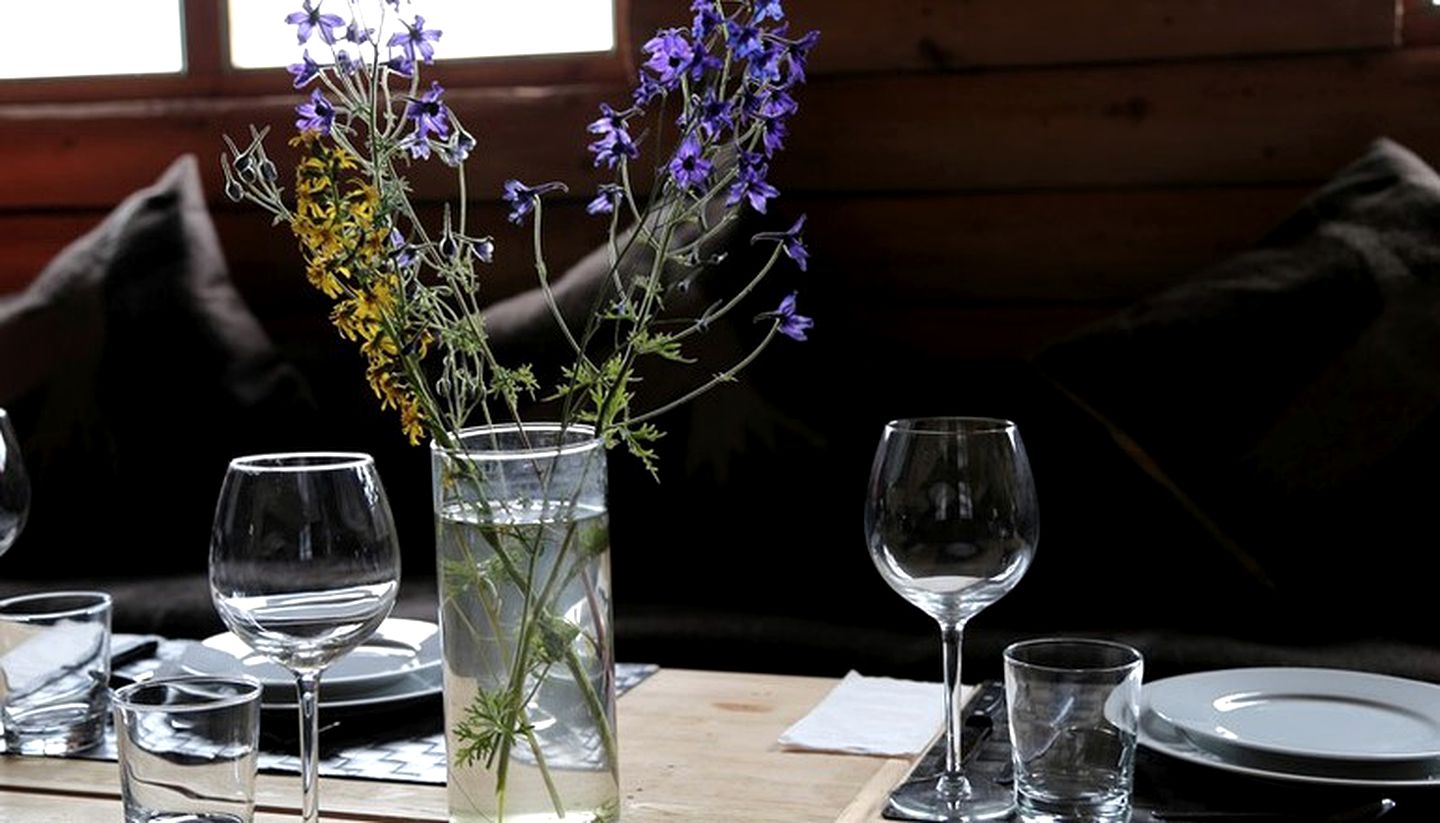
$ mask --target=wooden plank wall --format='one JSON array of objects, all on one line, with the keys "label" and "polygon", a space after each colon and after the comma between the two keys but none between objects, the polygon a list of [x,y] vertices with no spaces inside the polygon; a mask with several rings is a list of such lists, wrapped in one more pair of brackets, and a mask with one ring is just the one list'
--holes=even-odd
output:
[{"label": "wooden plank wall", "polygon": [[[796,30],[823,30],[787,153],[775,164],[787,214],[806,211],[816,266],[801,286],[831,312],[835,333],[862,333],[896,351],[953,351],[959,356],[1017,356],[1255,241],[1310,190],[1385,134],[1440,164],[1440,14],[1428,0],[900,0],[884,6],[857,0],[786,0]],[[223,202],[214,165],[222,132],[241,133],[249,122],[288,122],[290,98],[149,102],[82,106],[0,105],[0,293],[21,288],[59,248],[183,151],[202,157],[219,227],[237,278],[267,324],[283,335],[299,269],[292,244],[252,211]],[[525,241],[505,227],[493,200],[503,178],[568,179],[584,192],[592,179],[582,131],[599,101],[623,99],[623,88],[595,85],[455,90],[452,103],[477,130],[486,160],[475,169],[470,189],[501,240]],[[575,258],[600,235],[585,228],[578,201],[556,210],[555,259]],[[683,22],[684,0],[631,0],[631,38]],[[529,283],[527,260],[501,264],[497,296]],[[450,181],[426,178],[421,192],[443,196]]]}]

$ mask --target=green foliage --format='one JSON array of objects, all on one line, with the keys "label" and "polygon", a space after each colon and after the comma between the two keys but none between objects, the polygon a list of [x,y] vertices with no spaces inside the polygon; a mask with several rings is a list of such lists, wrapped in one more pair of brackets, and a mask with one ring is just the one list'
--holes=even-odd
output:
[{"label": "green foliage", "polygon": [[552,613],[546,613],[539,616],[531,636],[533,647],[532,659],[535,665],[542,665],[546,666],[564,661],[566,653],[580,633],[579,627]]},{"label": "green foliage", "polygon": [[459,744],[454,755],[454,762],[462,767],[482,762],[487,769],[493,767],[496,755],[511,746],[519,737],[534,731],[525,712],[525,692],[511,689],[481,690],[476,693],[463,718],[454,728],[454,735]]}]

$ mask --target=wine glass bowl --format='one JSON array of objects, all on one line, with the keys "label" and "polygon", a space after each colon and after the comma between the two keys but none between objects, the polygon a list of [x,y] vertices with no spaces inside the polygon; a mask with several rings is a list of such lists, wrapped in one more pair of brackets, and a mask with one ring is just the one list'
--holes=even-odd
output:
[{"label": "wine glass bowl", "polygon": [[21,453],[19,443],[6,410],[0,407],[0,555],[5,554],[23,530],[28,517],[31,491],[29,479]]},{"label": "wine glass bowl", "polygon": [[1017,427],[1009,421],[985,418],[937,417],[890,421],[885,427],[872,466],[865,507],[865,530],[871,557],[884,580],[902,597],[936,619],[941,629],[944,666],[946,759],[940,775],[917,775],[892,793],[890,804],[912,819],[947,821],[995,820],[1008,816],[1013,806],[1013,792],[992,782],[968,781],[961,767],[959,715],[960,649],[965,622],[1012,589],[1029,568],[1039,536],[1038,508],[1032,475]]},{"label": "wine glass bowl", "polygon": [[1038,534],[1035,494],[1024,449],[1014,423],[980,418],[933,418],[890,422],[877,452],[866,511],[866,530],[873,560],[886,582],[907,600],[935,618],[963,622],[1010,591],[1029,568]]},{"label": "wine glass bowl", "polygon": [[390,508],[372,458],[366,454],[316,452],[249,456],[231,460],[222,484],[211,534],[209,569],[211,597],[224,624],[256,651],[295,673],[301,714],[300,739],[304,800],[302,820],[317,820],[317,690],[323,668],[370,637],[392,610],[399,582],[400,553]]}]

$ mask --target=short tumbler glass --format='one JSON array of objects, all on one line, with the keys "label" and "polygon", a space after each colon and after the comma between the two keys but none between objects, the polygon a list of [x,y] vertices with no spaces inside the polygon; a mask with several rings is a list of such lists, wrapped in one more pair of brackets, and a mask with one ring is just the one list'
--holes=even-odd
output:
[{"label": "short tumbler glass", "polygon": [[1030,823],[1067,823],[1071,821],[1125,821],[1130,815],[1143,663],[1141,653],[1128,646],[1108,641],[1076,638],[1047,638],[1014,643],[1004,651],[1004,671],[1018,815]]},{"label": "short tumbler glass", "polygon": [[201,823],[250,823],[253,816],[262,686],[252,677],[196,676],[168,677],[131,684],[114,692],[115,729],[126,823]]},{"label": "short tumbler glass", "polygon": [[107,593],[71,591],[23,595],[0,600],[0,725],[3,729],[4,751],[29,755],[65,755],[91,747],[103,740],[108,714],[110,654],[111,597]]}]

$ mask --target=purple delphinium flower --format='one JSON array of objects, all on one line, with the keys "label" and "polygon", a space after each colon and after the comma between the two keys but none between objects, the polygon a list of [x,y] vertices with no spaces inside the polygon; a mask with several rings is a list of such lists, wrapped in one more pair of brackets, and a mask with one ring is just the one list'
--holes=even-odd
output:
[{"label": "purple delphinium flower", "polygon": [[691,10],[695,14],[692,26],[692,34],[697,42],[704,40],[724,22],[724,18],[716,9],[714,0],[693,0]]},{"label": "purple delphinium flower", "polygon": [[317,77],[320,71],[320,66],[309,55],[307,49],[302,52],[302,62],[289,65],[287,69],[294,77],[294,88],[302,88]]},{"label": "purple delphinium flower", "polygon": [[440,39],[443,31],[424,28],[424,17],[416,15],[414,24],[405,24],[406,31],[393,34],[386,46],[393,48],[398,47],[402,49],[408,58],[412,61],[416,60],[417,50],[424,63],[428,64],[433,63],[434,50],[431,43]]},{"label": "purple delphinium flower", "polygon": [[807,216],[802,214],[790,228],[783,232],[764,232],[755,234],[752,239],[752,243],[764,241],[779,241],[782,246],[783,252],[794,261],[802,271],[807,270],[809,254],[801,236]]},{"label": "purple delphinium flower", "polygon": [[754,21],[758,23],[768,18],[778,21],[782,21],[785,15],[781,4],[781,0],[759,0],[756,5],[754,16]]},{"label": "purple delphinium flower", "polygon": [[352,20],[348,25],[345,32],[345,39],[354,44],[361,45],[369,42],[374,34],[375,30],[371,28],[363,28],[358,20]]},{"label": "purple delphinium flower", "polygon": [[796,292],[790,292],[781,302],[778,308],[770,315],[778,321],[778,332],[798,341],[807,341],[807,331],[815,325],[813,319],[796,313]]},{"label": "purple delphinium flower", "polygon": [[807,270],[809,254],[801,236],[806,219],[806,215],[802,214],[788,231],[784,233],[783,245],[785,254],[795,261],[799,268],[803,271]]},{"label": "purple delphinium flower", "polygon": [[761,101],[755,116],[762,123],[762,143],[766,156],[773,156],[775,152],[783,148],[783,138],[788,135],[788,126],[785,121],[798,110],[798,105],[790,95],[783,90],[774,90]]},{"label": "purple delphinium flower", "polygon": [[470,245],[471,253],[482,262],[488,264],[493,263],[494,247],[493,239],[487,236],[473,241]]},{"label": "purple delphinium flower", "polygon": [[693,46],[693,51],[690,63],[690,75],[692,79],[697,81],[701,80],[706,72],[718,72],[724,69],[724,59],[720,56],[712,53],[703,42],[696,42]]},{"label": "purple delphinium flower", "polygon": [[350,57],[348,53],[344,50],[339,50],[335,56],[335,66],[342,74],[349,75],[354,73],[358,70],[360,63]]},{"label": "purple delphinium flower", "polygon": [[592,215],[613,213],[623,193],[623,189],[620,185],[612,183],[603,183],[598,186],[596,196],[586,205],[586,213]]},{"label": "purple delphinium flower", "polygon": [[607,103],[600,103],[601,117],[591,123],[587,127],[587,131],[593,134],[605,134],[626,128],[625,113],[617,112]]},{"label": "purple delphinium flower", "polygon": [[337,15],[320,13],[319,5],[312,6],[311,0],[304,0],[301,11],[293,12],[285,18],[286,22],[297,26],[297,41],[302,45],[308,41],[313,31],[318,28],[322,40],[326,43],[332,45],[337,41],[336,31],[346,28],[346,22]]},{"label": "purple delphinium flower", "polygon": [[406,268],[412,265],[416,259],[413,248],[407,242],[398,229],[392,227],[389,237],[392,248],[390,257],[397,267]]},{"label": "purple delphinium flower", "polygon": [[751,54],[747,61],[746,70],[747,76],[759,83],[778,84],[782,78],[781,65],[785,52],[782,44],[766,38],[759,49]]},{"label": "purple delphinium flower", "polygon": [[726,201],[727,206],[738,205],[742,200],[748,202],[752,208],[761,213],[766,213],[767,200],[778,196],[780,191],[766,181],[768,169],[759,156],[748,152],[742,152],[736,181],[731,185]]},{"label": "purple delphinium flower", "polygon": [[296,111],[301,117],[295,121],[297,128],[302,131],[314,130],[326,135],[330,133],[336,114],[334,107],[325,99],[320,90],[312,90],[311,98],[297,107]]},{"label": "purple delphinium flower", "polygon": [[765,48],[759,27],[752,23],[743,25],[729,20],[726,25],[727,43],[735,57],[739,59],[748,59],[763,52]]},{"label": "purple delphinium flower", "polygon": [[506,202],[511,204],[511,210],[507,217],[510,222],[517,224],[523,224],[525,215],[534,210],[537,199],[541,196],[552,191],[564,191],[566,188],[563,183],[551,182],[532,187],[514,179],[504,182],[504,192],[501,198]]},{"label": "purple delphinium flower", "polygon": [[603,163],[609,168],[613,168],[622,159],[633,159],[639,156],[639,150],[628,133],[622,129],[610,132],[599,140],[589,144],[588,149],[595,154],[594,164],[598,166]]},{"label": "purple delphinium flower", "polygon": [[458,255],[460,251],[460,244],[456,237],[450,229],[448,222],[441,240],[437,245],[437,250],[443,258],[452,259]]},{"label": "purple delphinium flower", "polygon": [[612,169],[621,158],[632,159],[638,157],[639,151],[626,128],[626,119],[633,111],[617,112],[606,103],[601,103],[600,108],[602,116],[588,125],[587,129],[590,133],[602,135],[599,139],[588,145],[588,150],[595,154],[595,166],[605,164]]},{"label": "purple delphinium flower", "polygon": [[783,119],[767,119],[763,129],[762,142],[764,150],[767,156],[773,156],[778,151],[783,149],[783,140],[788,134],[788,127]]},{"label": "purple delphinium flower", "polygon": [[441,100],[444,90],[438,83],[432,81],[431,89],[419,98],[412,98],[406,108],[405,117],[415,120],[415,131],[405,140],[410,149],[413,158],[429,157],[430,151],[428,139],[432,134],[439,139],[443,139],[449,135],[449,111]]},{"label": "purple delphinium flower", "polygon": [[655,79],[642,71],[638,84],[633,93],[633,99],[636,105],[643,107],[655,99],[664,95],[668,89]]},{"label": "purple delphinium flower", "polygon": [[725,130],[733,130],[735,126],[732,115],[733,104],[730,100],[717,97],[714,89],[709,87],[706,91],[704,98],[695,100],[695,107],[699,117],[700,128],[707,138],[714,138],[719,135]]},{"label": "purple delphinium flower", "polygon": [[643,50],[650,55],[644,65],[657,76],[657,80],[660,86],[667,90],[677,85],[682,74],[689,68],[694,57],[694,50],[682,30],[671,28],[659,32],[644,45]]},{"label": "purple delphinium flower", "polygon": [[414,74],[414,62],[410,57],[403,53],[389,59],[385,65],[393,72],[403,77],[408,78]]},{"label": "purple delphinium flower", "polygon": [[450,166],[455,167],[465,162],[476,145],[475,138],[462,128],[457,127],[456,131],[450,140],[440,147],[440,155],[443,162]]},{"label": "purple delphinium flower", "polygon": [[812,30],[798,40],[790,41],[784,41],[783,52],[784,61],[787,67],[785,82],[787,86],[805,82],[805,67],[809,53],[818,42],[820,35],[818,31]]},{"label": "purple delphinium flower", "polygon": [[677,186],[683,190],[688,190],[704,184],[710,173],[713,164],[703,157],[703,147],[695,135],[691,134],[684,139],[667,167]]}]

